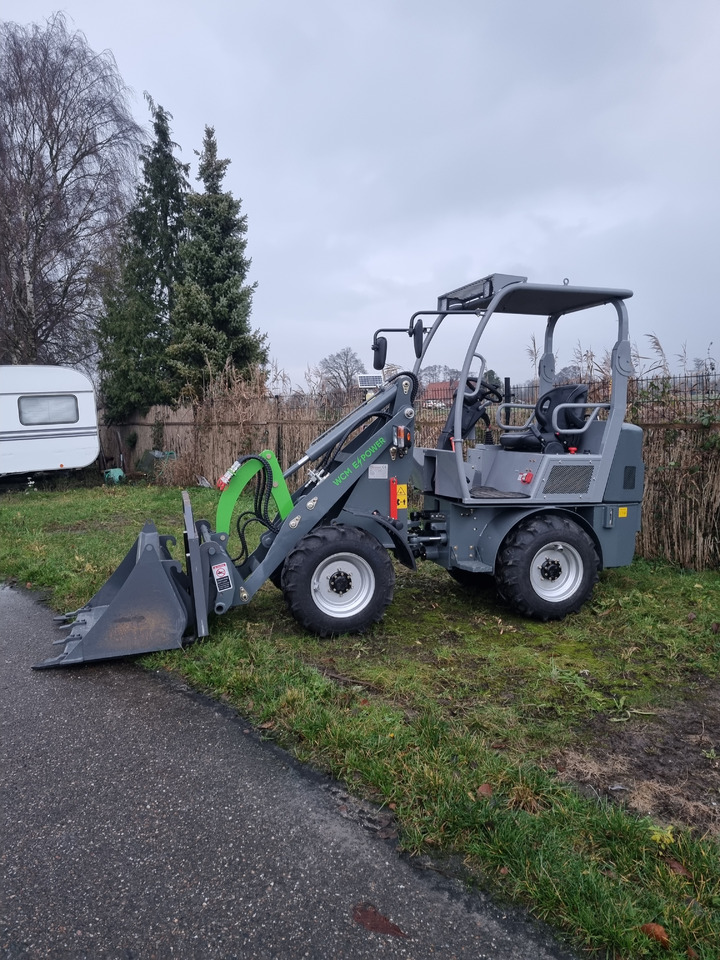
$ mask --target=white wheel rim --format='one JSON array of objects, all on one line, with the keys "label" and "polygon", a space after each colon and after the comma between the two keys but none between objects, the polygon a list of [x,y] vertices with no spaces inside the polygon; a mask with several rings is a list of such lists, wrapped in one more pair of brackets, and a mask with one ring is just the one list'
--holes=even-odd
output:
[{"label": "white wheel rim", "polygon": [[546,545],[534,555],[530,567],[530,580],[532,588],[539,597],[549,602],[559,603],[571,598],[577,591],[583,579],[584,566],[582,558],[577,549],[567,542],[556,541]]},{"label": "white wheel rim", "polygon": [[334,554],[323,561],[315,569],[311,584],[311,592],[314,603],[323,613],[335,618],[349,618],[361,612],[371,600],[375,591],[375,577],[371,566],[366,560],[356,554],[343,552]]}]

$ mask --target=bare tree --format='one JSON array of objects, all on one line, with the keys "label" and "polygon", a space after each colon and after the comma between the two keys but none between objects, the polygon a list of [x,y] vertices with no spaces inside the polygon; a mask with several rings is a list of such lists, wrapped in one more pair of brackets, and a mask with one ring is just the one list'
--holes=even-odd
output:
[{"label": "bare tree", "polygon": [[357,374],[366,372],[364,364],[351,348],[345,347],[336,353],[323,358],[317,366],[322,379],[323,390],[329,394],[342,395],[345,399],[358,389]]},{"label": "bare tree", "polygon": [[99,309],[101,289],[112,267],[118,230],[132,195],[136,159],[143,134],[128,106],[128,93],[110,52],[94,53],[81,32],[69,33],[63,14],[55,14],[43,25],[24,26],[9,22],[0,23],[0,282],[0,363],[64,362],[92,366],[95,349],[95,319]]}]

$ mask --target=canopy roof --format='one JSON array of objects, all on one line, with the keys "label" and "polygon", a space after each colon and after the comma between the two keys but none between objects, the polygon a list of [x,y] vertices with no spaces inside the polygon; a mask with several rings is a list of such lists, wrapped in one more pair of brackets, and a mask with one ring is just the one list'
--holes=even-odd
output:
[{"label": "canopy roof", "polygon": [[632,290],[621,289],[572,286],[568,284],[558,285],[532,284],[524,277],[501,274],[494,274],[449,292],[438,298],[438,310],[442,312],[463,311],[486,311],[494,298],[500,294],[500,298],[492,312],[546,316],[558,315],[632,297]]}]

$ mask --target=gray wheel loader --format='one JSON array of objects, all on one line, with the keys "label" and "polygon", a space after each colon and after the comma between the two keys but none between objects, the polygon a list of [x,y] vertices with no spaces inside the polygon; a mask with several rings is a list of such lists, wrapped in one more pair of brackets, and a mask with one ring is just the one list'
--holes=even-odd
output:
[{"label": "gray wheel loader", "polygon": [[[501,597],[521,614],[543,620],[559,619],[578,610],[591,594],[601,568],[630,564],[640,523],[643,476],[641,429],[624,421],[631,356],[626,305],[630,290],[527,283],[524,277],[494,274],[440,296],[436,309],[414,313],[407,327],[376,330],[373,340],[374,368],[386,368],[388,334],[408,334],[414,349],[414,368],[382,380],[375,394],[317,438],[300,460],[283,471],[271,450],[237,460],[217,484],[222,488],[214,524],[194,519],[189,496],[183,491],[184,564],[171,553],[175,541],[148,522],[113,576],[84,607],[64,616],[69,628],[62,653],[35,666],[47,668],[174,648],[209,634],[210,618],[247,604],[268,579],[282,590],[290,610],[301,626],[321,636],[361,632],[380,619],[392,600],[395,575],[391,557],[413,570],[419,561],[433,561],[463,584],[493,577]],[[544,344],[538,367],[537,403],[517,403],[491,379],[481,350],[489,323],[504,325],[514,338],[519,317],[546,317]],[[422,367],[430,350],[449,323],[465,332],[467,345],[456,394],[435,446],[417,446],[415,415]],[[612,383],[609,400],[590,401],[587,383],[555,383],[554,335],[558,323],[573,324],[586,337],[607,322],[608,312],[617,332],[611,357]],[[242,512],[237,502],[250,482],[254,485],[253,508]],[[259,544],[250,550],[246,530],[259,526]],[[237,556],[230,543],[233,525],[240,544]],[[409,509],[410,491],[420,500],[420,509]],[[304,480],[291,489],[302,469]]]}]

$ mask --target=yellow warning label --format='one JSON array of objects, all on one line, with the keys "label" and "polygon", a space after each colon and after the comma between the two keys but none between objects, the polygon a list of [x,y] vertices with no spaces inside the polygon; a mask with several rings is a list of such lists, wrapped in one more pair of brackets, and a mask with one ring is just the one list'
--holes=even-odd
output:
[{"label": "yellow warning label", "polygon": [[618,510],[618,518],[626,518],[628,514],[628,508],[626,507],[619,507]]},{"label": "yellow warning label", "polygon": [[407,499],[407,484],[399,484],[397,487],[397,505],[398,509],[407,509],[408,504]]}]

